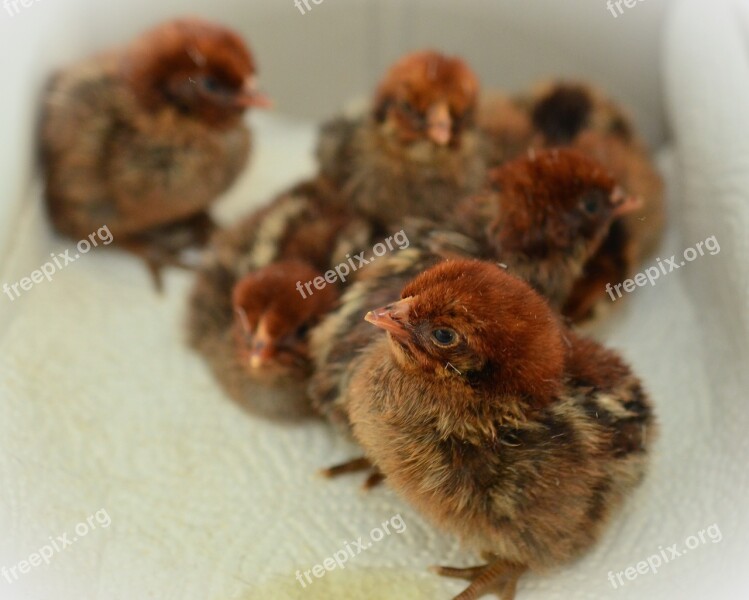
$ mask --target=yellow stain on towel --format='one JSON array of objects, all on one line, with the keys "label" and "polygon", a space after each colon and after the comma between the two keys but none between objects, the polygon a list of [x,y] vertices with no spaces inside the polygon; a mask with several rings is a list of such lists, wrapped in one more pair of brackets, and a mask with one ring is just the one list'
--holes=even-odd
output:
[{"label": "yellow stain on towel", "polygon": [[287,576],[274,578],[233,600],[379,600],[393,598],[401,600],[431,600],[442,597],[448,598],[450,594],[445,591],[444,583],[439,577],[427,574],[423,578],[410,570],[391,569],[363,570],[347,568],[328,572],[320,580],[312,576],[312,583],[307,583],[304,589],[295,577],[296,571],[290,572]]}]

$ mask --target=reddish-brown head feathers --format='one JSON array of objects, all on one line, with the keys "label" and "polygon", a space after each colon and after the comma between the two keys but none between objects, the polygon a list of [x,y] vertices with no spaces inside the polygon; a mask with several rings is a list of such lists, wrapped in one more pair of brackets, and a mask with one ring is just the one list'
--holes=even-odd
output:
[{"label": "reddish-brown head feathers", "polygon": [[476,76],[461,59],[448,57],[433,51],[424,51],[410,54],[402,58],[391,67],[377,88],[374,106],[374,116],[379,123],[389,122],[400,140],[405,144],[426,138],[439,145],[459,145],[459,136],[465,128],[473,126],[479,86]]},{"label": "reddish-brown head feathers", "polygon": [[126,53],[123,65],[124,75],[140,102],[149,109],[156,109],[169,104],[186,113],[191,114],[213,125],[219,126],[235,121],[248,106],[265,106],[268,100],[254,89],[254,77],[257,71],[253,56],[242,39],[229,29],[198,19],[181,19],[162,24],[142,35],[133,42]]},{"label": "reddish-brown head feathers", "polygon": [[490,172],[490,183],[497,193],[497,217],[489,229],[489,237],[498,244],[500,250],[522,252],[530,257],[542,257],[558,250],[569,250],[575,245],[601,239],[616,216],[637,208],[636,199],[628,198],[617,188],[613,179],[603,166],[574,149],[535,150]]},{"label": "reddish-brown head feathers", "polygon": [[565,354],[559,324],[548,304],[524,282],[510,275],[497,265],[480,261],[458,260],[443,262],[419,275],[403,289],[401,301],[369,313],[367,320],[389,331],[397,352],[402,352],[406,359],[405,364],[434,375],[457,378],[469,386],[480,388],[489,394],[515,396],[532,406],[543,406],[559,391],[563,375]]},{"label": "reddish-brown head feathers", "polygon": [[235,286],[232,297],[234,312],[234,329],[240,361],[250,369],[301,368],[305,367],[307,330],[332,308],[339,296],[335,285],[327,285],[321,290],[313,289],[314,293],[303,298],[297,289],[297,282],[303,284],[314,279],[321,274],[304,262],[288,260],[276,263],[245,276]]},{"label": "reddish-brown head feathers", "polygon": [[582,387],[590,387],[596,389],[607,389],[614,382],[621,381],[631,375],[631,371],[621,357],[614,351],[604,347],[590,339],[579,336],[571,331],[567,335],[570,346],[567,361],[567,373],[573,384]]}]

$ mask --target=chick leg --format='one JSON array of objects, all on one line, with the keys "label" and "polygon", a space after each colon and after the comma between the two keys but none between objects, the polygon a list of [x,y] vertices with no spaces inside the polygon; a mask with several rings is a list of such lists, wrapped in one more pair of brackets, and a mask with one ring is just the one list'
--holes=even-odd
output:
[{"label": "chick leg", "polygon": [[502,600],[514,600],[518,581],[527,568],[497,558],[492,562],[485,565],[467,568],[437,567],[433,568],[434,572],[443,576],[461,578],[471,581],[470,585],[460,594],[452,600],[475,600],[487,592],[494,590],[498,591],[501,595]]},{"label": "chick leg", "polygon": [[188,270],[194,270],[195,266],[184,260],[181,256],[183,250],[190,248],[199,248],[205,246],[216,226],[209,214],[204,211],[187,219],[152,229],[131,237],[120,244],[124,249],[139,257],[145,262],[151,276],[154,286],[160,294],[163,290],[163,280],[162,273],[164,268],[173,267]]},{"label": "chick leg", "polygon": [[162,293],[163,289],[163,280],[162,273],[164,268],[169,267],[174,267],[189,270],[193,269],[190,265],[180,260],[178,255],[165,249],[158,245],[141,239],[132,238],[119,243],[120,247],[143,260],[150,274],[154,287],[158,293]]},{"label": "chick leg", "polygon": [[362,486],[364,490],[369,490],[378,485],[384,480],[384,476],[380,472],[366,457],[360,457],[321,470],[320,474],[328,478],[333,478],[345,474],[368,470],[372,471]]}]

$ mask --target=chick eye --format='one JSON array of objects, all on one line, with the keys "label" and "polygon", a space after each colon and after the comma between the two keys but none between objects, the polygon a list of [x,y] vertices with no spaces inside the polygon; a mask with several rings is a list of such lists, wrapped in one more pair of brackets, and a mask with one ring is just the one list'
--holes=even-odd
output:
[{"label": "chick eye", "polygon": [[223,87],[218,79],[212,76],[208,75],[201,79],[202,86],[205,90],[212,93],[216,93],[222,91]]},{"label": "chick eye", "polygon": [[448,346],[454,343],[457,339],[457,334],[453,330],[444,328],[440,328],[432,331],[431,333],[432,337],[439,345],[444,346]]},{"label": "chick eye", "polygon": [[584,198],[581,202],[581,207],[583,211],[589,215],[595,215],[599,210],[601,205],[599,197],[594,195],[589,195]]}]

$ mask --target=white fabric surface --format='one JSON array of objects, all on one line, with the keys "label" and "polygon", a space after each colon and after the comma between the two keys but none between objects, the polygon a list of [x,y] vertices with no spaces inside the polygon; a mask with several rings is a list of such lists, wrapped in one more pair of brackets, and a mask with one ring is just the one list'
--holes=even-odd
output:
[{"label": "white fabric surface", "polygon": [[[427,573],[429,564],[468,564],[475,558],[465,555],[454,540],[439,533],[384,487],[363,496],[358,475],[329,483],[314,476],[316,468],[350,457],[357,451],[322,423],[283,427],[252,419],[223,396],[202,362],[182,345],[182,325],[189,274],[169,272],[165,296],[154,295],[144,267],[121,253],[100,247],[11,302],[3,293],[0,302],[0,567],[14,565],[103,507],[112,519],[12,584],[0,577],[0,598],[235,600],[313,598],[447,598],[463,586]],[[518,600],[747,598],[747,518],[749,441],[746,391],[749,387],[749,270],[746,263],[749,222],[749,76],[747,12],[729,9],[729,2],[679,2],[668,21],[664,51],[669,117],[675,132],[674,150],[660,153],[670,192],[671,224],[659,257],[674,255],[714,234],[722,248],[629,295],[593,333],[622,352],[644,379],[655,401],[662,428],[650,476],[596,548],[582,560],[547,576],[529,576],[521,582]],[[312,126],[265,117],[254,120],[258,146],[253,168],[221,206],[221,219],[230,220],[311,170]],[[11,253],[0,264],[0,282],[15,282],[48,260],[49,253],[75,245],[51,235],[36,191],[15,226]],[[302,590],[294,572],[310,568],[398,513],[408,529],[385,539]],[[662,567],[658,574],[644,574],[614,590],[606,576],[625,569],[717,523],[723,540],[704,544]]]}]

